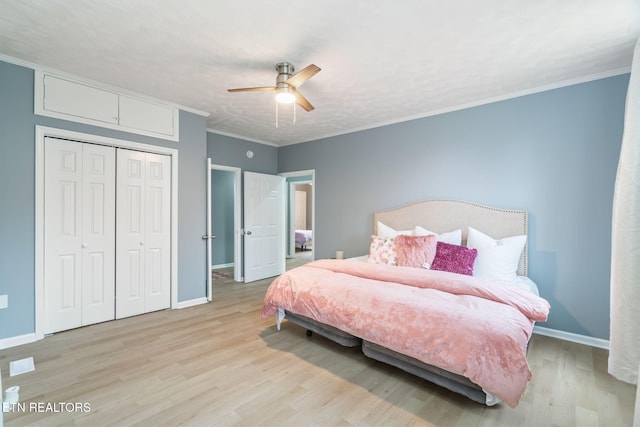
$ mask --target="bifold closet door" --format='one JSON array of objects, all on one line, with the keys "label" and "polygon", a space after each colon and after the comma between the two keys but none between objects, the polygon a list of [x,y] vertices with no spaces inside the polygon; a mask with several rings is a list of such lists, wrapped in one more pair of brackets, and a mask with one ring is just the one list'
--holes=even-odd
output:
[{"label": "bifold closet door", "polygon": [[51,333],[114,319],[115,269],[115,148],[50,138],[45,139],[44,227],[44,333]]},{"label": "bifold closet door", "polygon": [[163,309],[170,308],[170,157],[166,156],[123,149],[118,149],[117,153],[116,266],[116,319]]}]

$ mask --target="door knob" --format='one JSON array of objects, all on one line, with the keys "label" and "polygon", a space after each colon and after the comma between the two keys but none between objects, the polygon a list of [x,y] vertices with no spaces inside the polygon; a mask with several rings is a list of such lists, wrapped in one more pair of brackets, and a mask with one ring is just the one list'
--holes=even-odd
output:
[{"label": "door knob", "polygon": [[250,231],[246,231],[246,235],[250,235],[253,233]]},{"label": "door knob", "polygon": [[216,235],[206,235],[206,234],[202,236],[202,239],[205,240],[210,238],[211,239],[215,239],[216,237]]}]

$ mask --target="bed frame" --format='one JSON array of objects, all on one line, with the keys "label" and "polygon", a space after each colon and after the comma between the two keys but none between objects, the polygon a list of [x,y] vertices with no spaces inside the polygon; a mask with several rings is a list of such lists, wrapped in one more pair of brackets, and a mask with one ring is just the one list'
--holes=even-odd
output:
[{"label": "bed frame", "polygon": [[[496,239],[518,235],[526,235],[528,230],[528,213],[523,210],[512,210],[490,207],[470,202],[450,200],[426,200],[392,209],[373,212],[374,234],[377,234],[377,225],[378,221],[397,230],[411,229],[419,225],[432,232],[441,233],[462,229],[462,244],[466,243],[467,227],[470,226]],[[351,347],[361,345],[366,356],[391,365],[460,394],[482,404],[493,405],[499,401],[493,396],[484,392],[480,387],[464,377],[424,363],[418,360],[390,350],[346,333],[333,327],[319,323],[309,318],[284,311],[284,316],[294,323],[306,328],[309,336],[314,332],[345,346]],[[518,275],[528,276],[527,244],[526,244],[518,268]]]}]

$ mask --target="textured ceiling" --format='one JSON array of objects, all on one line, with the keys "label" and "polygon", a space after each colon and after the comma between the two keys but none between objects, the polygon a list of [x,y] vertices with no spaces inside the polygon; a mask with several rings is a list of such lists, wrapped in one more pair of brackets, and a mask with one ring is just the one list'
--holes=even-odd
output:
[{"label": "textured ceiling", "polygon": [[[281,146],[383,125],[549,88],[629,71],[634,47],[640,35],[640,1],[636,0],[402,0],[325,0],[305,1],[283,0],[100,0],[0,0],[0,54],[101,82],[210,113],[207,127],[216,132]],[[228,88],[274,85],[276,62],[289,61],[299,70],[312,63],[323,69],[300,89],[316,109],[310,113],[298,108],[294,125],[291,105],[280,107],[278,128],[273,92],[227,93]]]}]

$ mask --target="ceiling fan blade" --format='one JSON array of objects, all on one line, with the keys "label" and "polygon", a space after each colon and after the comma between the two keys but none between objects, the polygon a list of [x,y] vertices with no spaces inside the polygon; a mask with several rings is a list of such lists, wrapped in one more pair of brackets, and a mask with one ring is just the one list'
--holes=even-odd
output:
[{"label": "ceiling fan blade", "polygon": [[275,86],[271,86],[269,87],[258,87],[244,88],[228,89],[228,92],[245,92],[260,91],[264,91],[275,90],[276,88]]},{"label": "ceiling fan blade", "polygon": [[296,91],[295,92],[296,100],[297,104],[301,106],[302,108],[308,112],[314,110],[315,108],[309,102],[300,92]]},{"label": "ceiling fan blade", "polygon": [[320,71],[322,70],[315,65],[311,64],[297,73],[292,76],[284,82],[296,88],[300,86]]}]

